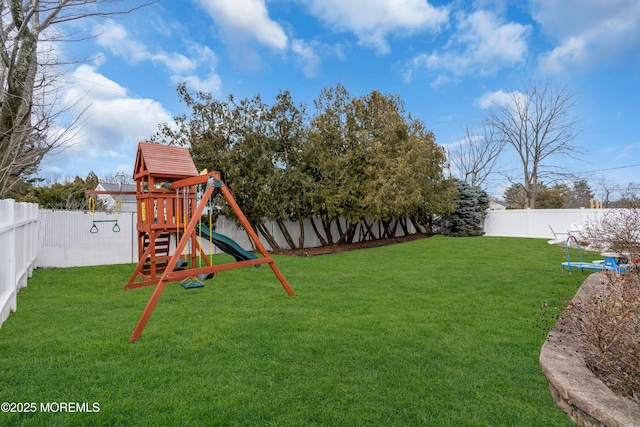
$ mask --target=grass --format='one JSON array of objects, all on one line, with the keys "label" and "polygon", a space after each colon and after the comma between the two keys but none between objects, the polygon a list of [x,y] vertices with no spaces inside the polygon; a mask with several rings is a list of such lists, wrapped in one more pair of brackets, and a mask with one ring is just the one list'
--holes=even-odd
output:
[{"label": "grass", "polygon": [[[455,238],[439,236],[391,246],[316,257],[278,257],[274,259],[298,296],[289,298],[267,266],[222,272],[200,289],[185,290],[175,283],[167,286],[139,342],[127,341],[153,289],[122,290],[134,265],[38,270],[18,297],[18,309],[0,329],[0,402],[35,402],[37,413],[0,413],[0,426],[82,425],[339,426],[571,426],[571,422],[552,401],[537,359],[547,331],[537,326],[543,300],[572,296],[589,272],[568,275],[560,270],[565,250],[536,239],[496,238]],[[95,413],[41,412],[40,402],[98,402],[100,411]]]}]

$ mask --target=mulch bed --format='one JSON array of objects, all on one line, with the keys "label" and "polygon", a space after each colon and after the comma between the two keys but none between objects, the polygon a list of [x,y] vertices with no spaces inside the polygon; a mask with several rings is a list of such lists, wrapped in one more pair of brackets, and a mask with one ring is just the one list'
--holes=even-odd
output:
[{"label": "mulch bed", "polygon": [[371,240],[362,242],[343,244],[337,245],[298,249],[281,249],[272,251],[273,254],[295,256],[314,256],[331,254],[341,252],[368,248],[384,246],[422,239],[433,236],[430,234],[423,234],[419,233],[403,236],[390,238]]}]

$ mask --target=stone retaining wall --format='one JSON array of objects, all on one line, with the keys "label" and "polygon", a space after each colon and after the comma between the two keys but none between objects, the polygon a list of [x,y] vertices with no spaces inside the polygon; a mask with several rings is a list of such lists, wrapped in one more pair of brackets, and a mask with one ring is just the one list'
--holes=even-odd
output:
[{"label": "stone retaining wall", "polygon": [[[551,394],[557,405],[565,411],[573,421],[582,426],[633,427],[640,427],[640,405],[628,399],[614,393],[588,369],[578,346],[574,341],[573,331],[565,325],[557,323],[549,334],[541,350],[540,359],[541,368],[548,380]],[[574,298],[586,298],[603,286],[605,277],[603,273],[594,273],[586,279]]]}]

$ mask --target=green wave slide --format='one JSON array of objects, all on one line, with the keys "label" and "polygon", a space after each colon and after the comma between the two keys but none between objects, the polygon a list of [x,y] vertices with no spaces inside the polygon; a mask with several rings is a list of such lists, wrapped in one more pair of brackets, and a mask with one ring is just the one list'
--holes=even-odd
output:
[{"label": "green wave slide", "polygon": [[256,255],[243,249],[233,240],[228,237],[211,230],[206,226],[202,224],[197,224],[196,229],[197,235],[203,237],[201,238],[209,239],[221,250],[226,253],[233,256],[238,261],[243,261],[257,259]]}]

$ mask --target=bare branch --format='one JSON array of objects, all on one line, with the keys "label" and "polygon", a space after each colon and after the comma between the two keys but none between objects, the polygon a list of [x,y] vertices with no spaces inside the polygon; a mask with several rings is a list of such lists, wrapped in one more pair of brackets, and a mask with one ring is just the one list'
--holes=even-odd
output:
[{"label": "bare branch", "polygon": [[42,159],[46,154],[65,147],[74,136],[80,124],[81,113],[62,126],[57,125],[62,117],[69,114],[72,105],[60,105],[58,93],[64,85],[57,71],[64,62],[54,49],[43,51],[43,47],[50,47],[54,41],[66,40],[65,36],[53,29],[63,23],[93,17],[103,17],[127,14],[149,5],[157,1],[95,0],[3,0],[0,4],[0,36],[2,43],[0,54],[0,171],[0,198],[5,197],[11,189],[29,175],[35,173]]},{"label": "bare branch", "polygon": [[522,180],[526,206],[533,209],[538,191],[538,185],[542,178],[557,176],[558,171],[563,169],[553,162],[557,159],[576,158],[582,151],[573,143],[581,131],[578,120],[572,115],[575,104],[575,94],[564,85],[556,85],[546,79],[544,82],[529,82],[523,93],[513,91],[510,95],[510,102],[506,104],[495,104],[485,119],[486,126],[493,128],[498,138],[505,144],[513,148],[519,159],[522,167]]},{"label": "bare branch", "polygon": [[485,124],[482,125],[482,129],[478,131],[469,127],[468,123],[464,130],[464,137],[462,141],[448,150],[448,156],[454,176],[464,181],[473,186],[482,186],[486,180],[495,170],[499,156],[503,149],[505,144],[503,140],[499,139],[494,128]]}]

